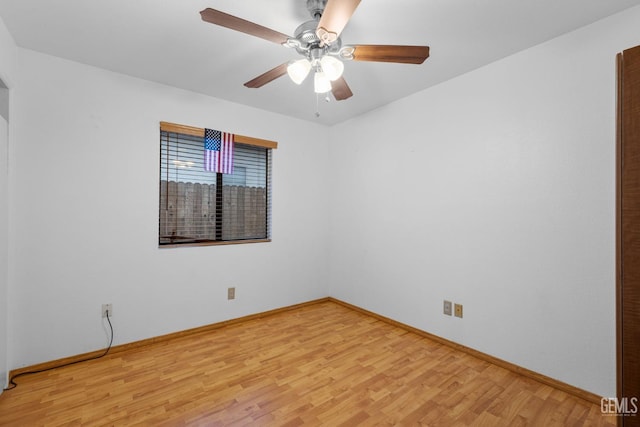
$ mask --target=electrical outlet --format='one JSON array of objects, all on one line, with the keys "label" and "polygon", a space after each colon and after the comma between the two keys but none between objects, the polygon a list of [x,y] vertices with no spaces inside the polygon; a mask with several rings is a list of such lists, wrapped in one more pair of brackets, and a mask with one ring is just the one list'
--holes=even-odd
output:
[{"label": "electrical outlet", "polygon": [[446,315],[451,316],[452,314],[452,302],[450,301],[445,300],[443,304],[443,313]]},{"label": "electrical outlet", "polygon": [[462,318],[463,316],[463,305],[461,304],[455,304],[454,307],[454,313],[456,317]]},{"label": "electrical outlet", "polygon": [[229,287],[228,290],[227,296],[228,300],[232,300],[235,299],[235,287]]},{"label": "electrical outlet", "polygon": [[102,318],[111,317],[113,317],[113,311],[112,304],[102,304]]}]

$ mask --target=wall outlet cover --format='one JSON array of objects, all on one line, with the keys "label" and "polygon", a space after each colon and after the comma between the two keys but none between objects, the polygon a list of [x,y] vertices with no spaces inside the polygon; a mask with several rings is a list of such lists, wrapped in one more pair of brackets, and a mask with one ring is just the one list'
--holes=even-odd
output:
[{"label": "wall outlet cover", "polygon": [[113,317],[113,311],[112,304],[102,304],[102,318],[106,318],[107,316],[107,311],[108,313],[108,317]]},{"label": "wall outlet cover", "polygon": [[450,316],[452,315],[452,302],[450,301],[445,300],[443,304],[443,314]]},{"label": "wall outlet cover", "polygon": [[462,318],[463,316],[463,305],[461,304],[455,304],[454,307],[454,313],[456,317]]}]

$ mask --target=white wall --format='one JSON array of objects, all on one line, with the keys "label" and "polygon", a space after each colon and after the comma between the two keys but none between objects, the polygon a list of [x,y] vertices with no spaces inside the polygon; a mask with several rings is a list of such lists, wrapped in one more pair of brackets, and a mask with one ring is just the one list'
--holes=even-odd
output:
[{"label": "white wall", "polygon": [[[103,348],[107,340],[101,317],[101,303],[113,303],[116,345],[306,301],[326,296],[327,269],[326,260],[328,218],[323,210],[327,192],[323,177],[328,158],[326,128],[221,100],[117,74],[19,48],[20,81],[16,87],[11,120],[17,143],[11,159],[12,211],[16,213],[10,237],[13,262],[12,287],[16,290],[10,306],[12,350],[10,364],[14,368]],[[218,128],[241,134],[279,141],[273,157],[273,243],[191,248],[159,249],[157,243],[158,216],[159,122],[164,120],[194,126]],[[236,286],[236,301],[226,301],[226,288]]]},{"label": "white wall", "polygon": [[[515,55],[332,128],[332,221],[330,295],[576,386],[606,396],[615,396],[615,53],[640,43],[640,8],[635,8]],[[442,315],[444,299],[464,304],[464,319]]]},{"label": "white wall", "polygon": [[9,144],[8,140],[9,100],[9,86],[14,73],[16,48],[12,38],[0,18],[0,394],[7,383],[8,361],[8,318],[9,280],[8,230],[9,224],[9,214],[8,193],[9,189],[8,172],[8,154]]}]

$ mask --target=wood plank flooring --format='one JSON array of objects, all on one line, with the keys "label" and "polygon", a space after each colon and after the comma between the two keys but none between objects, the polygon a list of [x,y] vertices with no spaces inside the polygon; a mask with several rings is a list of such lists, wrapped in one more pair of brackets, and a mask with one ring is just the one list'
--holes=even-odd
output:
[{"label": "wood plank flooring", "polygon": [[104,358],[17,379],[18,387],[0,395],[0,426],[100,426],[104,425],[199,426],[243,426],[247,425],[290,426],[420,425],[441,426],[615,426],[616,418],[601,415],[599,406],[333,302],[323,302],[210,331],[109,355]]}]

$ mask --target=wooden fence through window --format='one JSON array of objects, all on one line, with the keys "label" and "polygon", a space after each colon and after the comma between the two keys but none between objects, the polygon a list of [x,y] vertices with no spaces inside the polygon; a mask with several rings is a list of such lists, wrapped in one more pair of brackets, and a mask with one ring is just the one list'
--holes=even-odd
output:
[{"label": "wooden fence through window", "polygon": [[[162,180],[160,184],[160,244],[185,243],[216,240],[216,208],[217,204],[215,184],[188,183]],[[267,199],[266,188],[239,186],[226,186],[222,187],[222,240],[255,239],[267,238],[267,228],[266,207]]]}]

